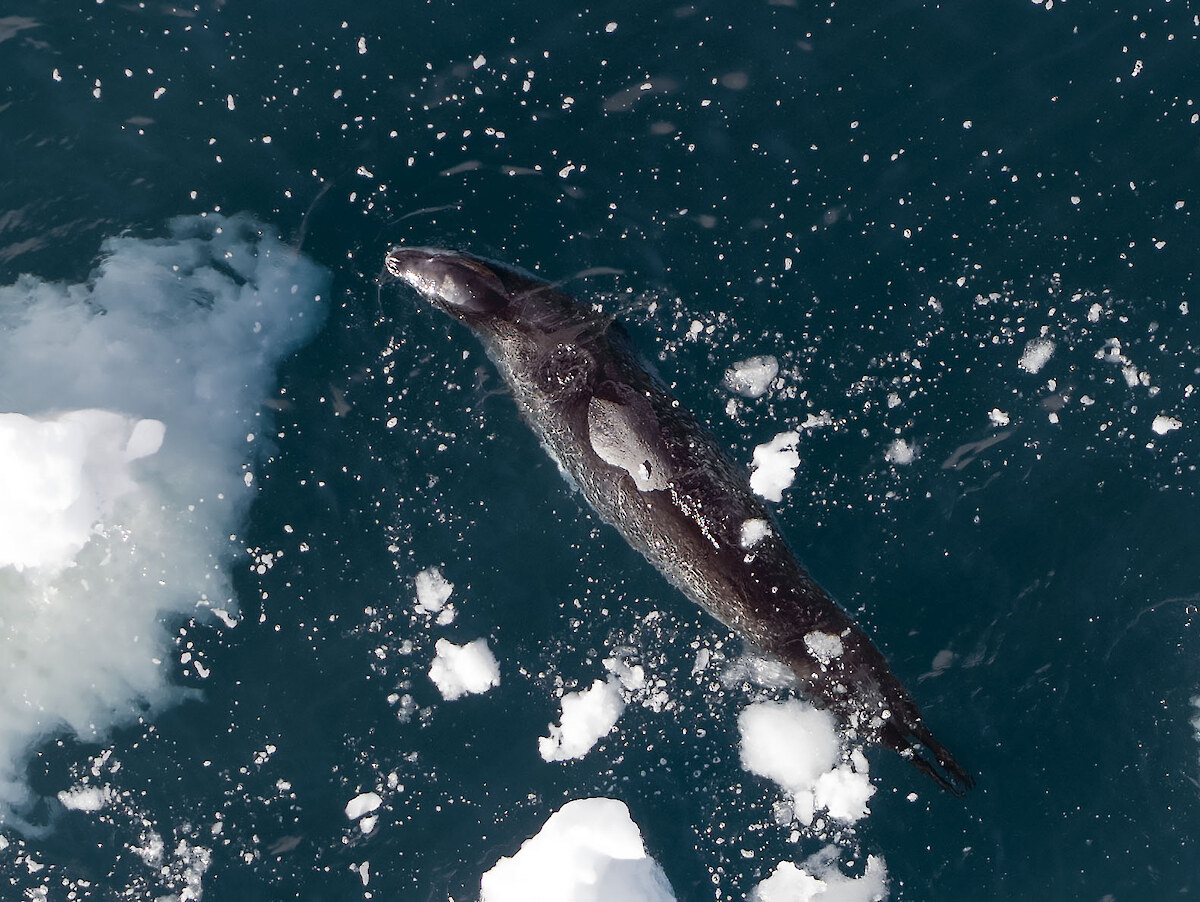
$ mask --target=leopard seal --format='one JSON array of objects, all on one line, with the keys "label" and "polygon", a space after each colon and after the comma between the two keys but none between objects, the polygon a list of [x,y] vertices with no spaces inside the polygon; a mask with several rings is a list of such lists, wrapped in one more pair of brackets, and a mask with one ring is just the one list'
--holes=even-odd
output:
[{"label": "leopard seal", "polygon": [[640,360],[627,331],[612,317],[555,286],[507,265],[453,250],[396,245],[385,256],[386,271],[475,333],[502,375],[527,423],[595,510],[689,598],[762,651],[784,662],[796,675],[801,690],[814,704],[831,709],[857,734],[896,750],[944,788],[959,794],[974,785],[971,777],[926,727],[914,701],[889,668],[881,652],[798,563],[762,502],[751,492],[745,472],[734,466],[717,441]]}]

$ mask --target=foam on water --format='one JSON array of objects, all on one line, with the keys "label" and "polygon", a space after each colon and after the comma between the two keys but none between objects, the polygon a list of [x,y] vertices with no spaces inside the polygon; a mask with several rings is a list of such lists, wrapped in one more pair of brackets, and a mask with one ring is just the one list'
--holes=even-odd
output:
[{"label": "foam on water", "polygon": [[[31,796],[22,779],[25,756],[34,743],[51,734],[69,732],[87,740],[179,696],[167,663],[169,622],[198,609],[233,610],[227,567],[237,551],[234,537],[255,491],[253,464],[267,423],[261,410],[279,360],[313,334],[322,321],[327,274],[243,217],[176,218],[165,239],[112,238],[103,243],[102,260],[85,284],[53,284],[27,275],[0,290],[0,575],[0,821],[20,825],[19,809]],[[99,798],[70,795],[60,800],[68,807],[87,808]]]}]

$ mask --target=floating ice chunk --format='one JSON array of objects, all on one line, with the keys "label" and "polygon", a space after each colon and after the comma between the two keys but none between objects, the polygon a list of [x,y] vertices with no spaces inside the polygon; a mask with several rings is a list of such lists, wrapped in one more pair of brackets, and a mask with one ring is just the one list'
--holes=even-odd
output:
[{"label": "floating ice chunk", "polygon": [[345,805],[345,813],[348,819],[356,820],[377,810],[382,803],[381,797],[373,791],[358,794]]},{"label": "floating ice chunk", "polygon": [[765,394],[771,383],[778,376],[779,366],[777,359],[770,355],[761,355],[748,358],[734,363],[725,373],[723,383],[727,390],[747,398],[757,398]]},{"label": "floating ice chunk", "polygon": [[868,778],[866,759],[859,753],[851,756],[851,763],[840,763],[841,747],[833,715],[795,698],[780,702],[763,702],[750,705],[739,714],[740,754],[743,767],[778,784],[793,800],[795,817],[805,824],[810,824],[817,809],[827,809],[831,817],[849,823],[859,820],[868,813],[866,802],[875,791]]},{"label": "floating ice chunk", "polygon": [[989,413],[989,419],[994,426],[1006,426],[1010,424],[1010,415],[998,408],[993,408]]},{"label": "floating ice chunk", "polygon": [[480,902],[666,902],[675,902],[675,896],[660,866],[647,855],[641,835],[624,802],[606,798],[589,798],[570,801],[549,818],[538,833],[526,841],[512,857],[502,858],[481,877]]},{"label": "floating ice chunk", "polygon": [[784,490],[791,486],[795,477],[795,469],[800,465],[800,458],[796,449],[800,436],[794,430],[777,434],[770,442],[756,446],[753,452],[750,486],[753,492],[768,500],[780,503]]},{"label": "floating ice chunk", "polygon": [[619,681],[622,687],[631,692],[645,690],[647,683],[644,666],[638,664],[631,664],[622,657],[615,656],[604,660],[603,664],[606,670]]},{"label": "floating ice chunk", "polygon": [[441,611],[452,594],[454,587],[452,583],[445,579],[438,567],[431,567],[419,572],[415,578],[416,606],[419,613],[434,614]]},{"label": "floating ice chunk", "polygon": [[115,794],[111,788],[106,786],[101,787],[83,785],[60,791],[57,795],[58,800],[66,809],[88,812],[94,812],[99,811],[114,800]]},{"label": "floating ice chunk", "polygon": [[767,520],[760,518],[750,518],[743,522],[741,528],[739,542],[740,547],[744,550],[749,550],[759,543],[771,533],[770,525]]},{"label": "floating ice chunk", "polygon": [[836,765],[840,749],[833,716],[829,711],[818,710],[796,698],[779,702],[763,702],[749,705],[739,714],[740,754],[743,767],[760,776],[767,777],[792,794],[811,790],[819,776]]},{"label": "floating ice chunk", "polygon": [[583,757],[599,740],[612,731],[624,710],[625,704],[618,678],[595,680],[590,688],[562,696],[561,726],[550,725],[550,735],[539,739],[538,745],[541,756],[545,761],[564,760]]},{"label": "floating ice chunk", "polygon": [[881,902],[888,898],[887,871],[882,859],[874,855],[868,856],[864,874],[856,878],[845,875],[839,870],[835,860],[836,851],[830,848],[806,861],[802,867],[786,861],[780,863],[768,878],[759,883],[748,896],[749,902]]},{"label": "floating ice chunk", "polygon": [[905,440],[897,437],[889,446],[884,455],[886,461],[897,466],[905,466],[910,464],[916,459],[916,448]]},{"label": "floating ice chunk", "polygon": [[834,659],[839,658],[844,650],[843,642],[837,634],[823,632],[814,630],[806,634],[803,638],[805,646],[809,652],[823,664],[827,664]]},{"label": "floating ice chunk", "polygon": [[1183,424],[1179,419],[1166,415],[1160,414],[1155,417],[1151,427],[1154,432],[1159,435],[1164,435],[1170,432],[1181,428]]},{"label": "floating ice chunk", "polygon": [[429,676],[446,700],[455,700],[467,694],[477,694],[485,692],[500,683],[499,664],[488,646],[486,639],[481,638],[460,647],[444,639],[439,639],[435,646],[436,656],[429,670]]},{"label": "floating ice chunk", "polygon": [[1050,359],[1055,349],[1054,341],[1044,338],[1036,338],[1027,342],[1017,364],[1028,373],[1034,374],[1040,371]]},{"label": "floating ice chunk", "polygon": [[863,818],[869,813],[868,802],[875,792],[865,768],[860,771],[850,767],[842,766],[834,768],[819,776],[814,786],[814,801],[817,809],[826,809],[831,817],[845,823],[854,823]]}]

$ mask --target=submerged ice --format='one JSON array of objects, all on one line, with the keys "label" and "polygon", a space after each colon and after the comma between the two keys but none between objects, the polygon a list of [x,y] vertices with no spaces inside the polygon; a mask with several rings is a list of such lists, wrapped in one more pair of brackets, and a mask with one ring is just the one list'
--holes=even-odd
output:
[{"label": "submerged ice", "polygon": [[[29,794],[21,779],[24,757],[39,738],[66,730],[88,740],[135,716],[142,705],[160,705],[174,696],[166,660],[169,620],[206,608],[232,607],[226,569],[237,551],[233,540],[253,493],[254,437],[268,425],[260,420],[277,362],[313,333],[322,319],[326,273],[263,231],[247,217],[177,218],[163,239],[112,238],[103,244],[101,261],[86,284],[56,284],[27,275],[0,290],[0,528],[0,793],[0,823],[12,819]],[[78,807],[87,800],[68,796],[62,804]]]}]

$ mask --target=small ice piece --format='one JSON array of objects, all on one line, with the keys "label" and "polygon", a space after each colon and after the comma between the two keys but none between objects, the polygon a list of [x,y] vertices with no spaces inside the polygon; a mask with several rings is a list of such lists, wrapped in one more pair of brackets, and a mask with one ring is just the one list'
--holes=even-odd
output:
[{"label": "small ice piece", "polygon": [[750,485],[753,492],[770,501],[781,502],[783,490],[791,486],[795,477],[795,469],[799,466],[800,458],[796,449],[800,435],[794,430],[777,434],[771,441],[755,447],[751,464]]},{"label": "small ice piece", "polygon": [[989,413],[989,419],[993,425],[1000,426],[1006,426],[1010,424],[1010,415],[998,408],[993,408]]},{"label": "small ice piece", "polygon": [[767,520],[759,518],[749,518],[742,523],[739,541],[739,546],[744,550],[748,550],[754,547],[771,533],[770,525]]},{"label": "small ice piece", "polygon": [[481,694],[500,683],[499,665],[484,637],[458,647],[445,639],[439,639],[435,646],[436,656],[430,667],[429,676],[446,700],[455,700],[467,694]]},{"label": "small ice piece", "polygon": [[96,812],[112,802],[115,796],[113,790],[108,786],[100,787],[81,785],[57,793],[58,800],[66,809],[88,812]]},{"label": "small ice piece", "polygon": [[502,858],[481,877],[480,902],[597,902],[618,898],[622,902],[675,902],[676,897],[660,865],[647,855],[641,835],[624,802],[607,798],[587,798],[570,801],[550,816],[539,832],[525,842],[512,857]]},{"label": "small ice piece", "polygon": [[832,769],[819,777],[814,786],[814,799],[817,809],[826,809],[831,817],[844,823],[854,823],[863,818],[869,813],[868,802],[876,790],[871,784],[867,773],[857,771],[850,767],[841,766]]},{"label": "small ice piece", "polygon": [[841,747],[833,715],[795,698],[780,702],[767,701],[750,705],[739,714],[740,756],[743,767],[778,784],[792,798],[794,815],[803,824],[811,824],[816,811],[824,808],[832,818],[852,824],[868,814],[867,802],[876,790],[869,782],[866,758],[859,753],[851,753],[849,764],[841,761]]},{"label": "small ice piece", "polygon": [[828,848],[807,860],[802,867],[787,861],[780,862],[769,877],[759,883],[748,896],[749,902],[880,902],[888,898],[887,871],[884,861],[876,855],[868,856],[865,871],[862,876],[856,878],[842,874],[836,863],[836,848]]},{"label": "small ice piece", "polygon": [[441,611],[453,592],[453,584],[444,578],[438,567],[430,567],[419,572],[415,577],[416,607],[419,613],[435,614]]},{"label": "small ice piece", "polygon": [[351,820],[356,820],[378,809],[382,803],[381,797],[373,791],[369,791],[358,794],[346,804],[345,811],[347,818]]},{"label": "small ice piece", "polygon": [[1044,338],[1031,339],[1027,344],[1017,364],[1028,373],[1035,374],[1041,370],[1050,359],[1055,349],[1055,344],[1052,340]]},{"label": "small ice piece", "polygon": [[818,631],[811,631],[802,638],[808,651],[823,664],[827,665],[832,660],[841,656],[844,649],[841,638],[835,634]]},{"label": "small ice piece", "polygon": [[830,712],[817,709],[797,699],[753,703],[739,714],[740,754],[742,764],[748,770],[773,781],[792,794],[805,791],[811,791],[818,777],[836,765],[840,749],[833,716]]},{"label": "small ice piece", "polygon": [[599,740],[613,730],[625,707],[619,681],[615,677],[607,681],[596,679],[590,688],[562,696],[561,726],[550,725],[550,736],[539,738],[538,747],[542,758],[547,761],[564,760],[583,757]]},{"label": "small ice piece", "polygon": [[885,460],[894,465],[899,466],[910,465],[916,458],[916,448],[905,440],[897,437],[889,446],[884,454]]},{"label": "small ice piece", "polygon": [[619,680],[622,687],[632,693],[646,688],[647,681],[644,667],[639,664],[631,664],[626,660],[618,656],[603,660],[603,665],[607,671]]},{"label": "small ice piece", "polygon": [[723,383],[727,390],[750,399],[761,397],[767,390],[780,371],[777,359],[771,355],[762,355],[748,358],[734,363],[725,373]]},{"label": "small ice piece", "polygon": [[162,445],[166,430],[165,424],[155,419],[141,419],[135,423],[125,448],[124,456],[126,461],[131,461],[152,455],[158,452]]},{"label": "small ice piece", "polygon": [[1164,435],[1170,432],[1181,428],[1183,424],[1179,419],[1164,414],[1160,414],[1155,417],[1152,423],[1152,430],[1159,435]]}]

